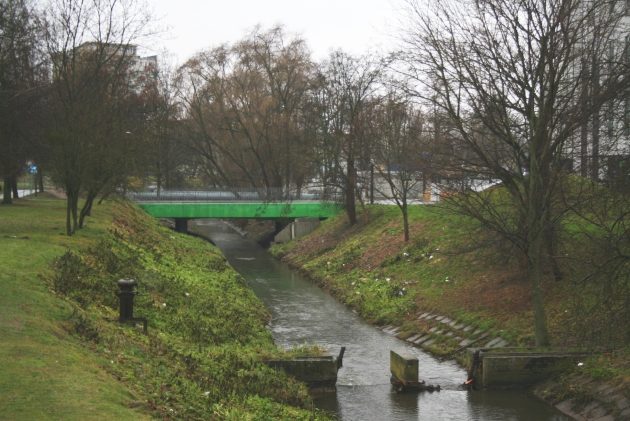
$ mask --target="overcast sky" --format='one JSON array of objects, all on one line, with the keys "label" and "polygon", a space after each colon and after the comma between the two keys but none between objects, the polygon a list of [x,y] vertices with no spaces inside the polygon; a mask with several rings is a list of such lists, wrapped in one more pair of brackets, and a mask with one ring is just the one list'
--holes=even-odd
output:
[{"label": "overcast sky", "polygon": [[230,43],[240,39],[258,23],[265,29],[281,23],[289,33],[296,33],[305,38],[316,60],[326,57],[331,49],[340,48],[352,54],[359,54],[372,50],[388,50],[394,48],[402,11],[404,0],[150,0],[154,15],[167,30],[149,50],[147,54],[160,54],[162,49],[169,50],[175,63],[181,63],[197,51],[224,43]]}]

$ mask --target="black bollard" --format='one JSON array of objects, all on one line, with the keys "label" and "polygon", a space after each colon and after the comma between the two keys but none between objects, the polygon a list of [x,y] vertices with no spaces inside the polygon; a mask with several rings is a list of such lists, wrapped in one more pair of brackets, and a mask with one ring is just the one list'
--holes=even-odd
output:
[{"label": "black bollard", "polygon": [[132,279],[121,279],[117,281],[119,289],[118,295],[120,303],[119,321],[122,322],[130,321],[134,319],[133,314],[133,305],[134,297],[136,293],[135,291],[136,281]]}]

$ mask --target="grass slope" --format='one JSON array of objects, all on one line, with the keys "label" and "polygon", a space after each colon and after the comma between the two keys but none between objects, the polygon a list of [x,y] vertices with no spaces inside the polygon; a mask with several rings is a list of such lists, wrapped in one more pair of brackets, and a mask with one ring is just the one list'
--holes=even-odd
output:
[{"label": "grass slope", "polygon": [[[400,212],[395,206],[369,206],[357,225],[350,227],[344,214],[327,220],[313,233],[297,241],[272,247],[272,253],[298,268],[360,313],[364,318],[375,323],[400,325],[403,336],[427,330],[417,318],[419,312],[427,311],[445,315],[478,328],[491,329],[510,341],[512,345],[533,346],[531,298],[522,263],[514,256],[518,256],[505,241],[484,230],[473,220],[450,213],[439,206],[411,206],[410,211],[411,239],[406,245],[402,239],[402,226]],[[562,281],[554,281],[550,272],[544,287],[549,325],[556,345],[600,348],[602,344],[597,336],[599,324],[592,324],[588,332],[582,319],[601,323],[598,311],[585,315],[581,306],[586,302],[594,302],[601,299],[592,292],[599,283],[581,284],[577,281],[583,274],[575,272],[589,265],[581,256],[598,256],[600,246],[590,237],[571,235],[562,238],[561,250],[566,258],[560,262],[567,277]],[[629,347],[623,344],[614,351],[586,362],[579,370],[588,377],[598,381],[610,381],[625,385],[626,391],[630,391]],[[444,337],[431,349],[439,354],[446,355],[458,348],[458,344]],[[624,332],[627,327],[626,323],[613,323],[612,331]],[[579,231],[573,219],[569,230]]]},{"label": "grass slope", "polygon": [[42,278],[53,259],[63,253],[66,248],[79,248],[95,240],[97,232],[104,232],[107,220],[100,220],[87,230],[71,239],[63,235],[64,210],[60,201],[48,198],[35,200],[19,200],[13,206],[0,206],[0,289],[0,418],[10,420],[29,419],[142,419],[148,417],[128,407],[132,397],[126,388],[110,376],[102,367],[101,362],[82,346],[78,339],[71,336],[61,327],[71,313],[71,305],[53,296]]},{"label": "grass slope", "polygon": [[354,307],[367,319],[376,323],[403,323],[407,315],[422,310],[438,310],[474,324],[494,325],[501,324],[504,329],[512,329],[512,335],[529,335],[522,328],[528,325],[531,316],[525,282],[511,282],[519,275],[512,261],[508,265],[509,253],[494,255],[492,246],[497,239],[482,231],[474,221],[446,212],[436,206],[417,206],[410,208],[411,241],[403,243],[400,213],[396,207],[375,205],[368,208],[368,215],[355,227],[348,226],[344,215],[325,221],[320,229],[300,241],[273,247],[272,252],[299,267],[337,294],[343,301]]},{"label": "grass slope", "polygon": [[[325,419],[326,415],[302,409],[311,405],[305,387],[261,364],[262,357],[278,354],[265,324],[268,319],[267,311],[214,247],[198,239],[175,234],[129,205],[121,203],[107,204],[97,209],[87,228],[71,238],[63,236],[63,201],[40,199],[18,201],[15,206],[0,207],[0,259],[3,263],[2,284],[3,292],[0,296],[0,359],[0,419],[140,419],[151,416],[164,419]],[[134,314],[149,319],[149,334],[145,336],[137,326],[120,326],[117,322],[115,280],[122,278],[136,278],[140,284]]]}]

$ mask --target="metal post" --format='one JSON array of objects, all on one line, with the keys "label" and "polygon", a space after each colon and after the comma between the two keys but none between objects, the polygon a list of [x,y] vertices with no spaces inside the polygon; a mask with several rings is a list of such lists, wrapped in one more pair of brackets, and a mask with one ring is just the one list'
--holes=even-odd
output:
[{"label": "metal post", "polygon": [[120,303],[119,321],[122,322],[131,321],[133,318],[133,305],[134,297],[136,294],[135,289],[136,281],[132,279],[121,279],[117,281],[119,289],[118,295]]}]

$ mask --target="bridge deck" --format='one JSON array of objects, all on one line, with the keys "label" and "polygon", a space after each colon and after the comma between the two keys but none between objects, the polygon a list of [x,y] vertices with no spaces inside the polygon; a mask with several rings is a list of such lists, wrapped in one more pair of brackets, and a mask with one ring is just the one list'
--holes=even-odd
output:
[{"label": "bridge deck", "polygon": [[233,201],[225,202],[174,201],[170,202],[138,202],[139,206],[152,216],[166,218],[225,218],[260,219],[295,218],[301,217],[318,218],[327,218],[335,215],[342,209],[339,205],[331,202],[309,201],[277,202],[243,202]]}]

